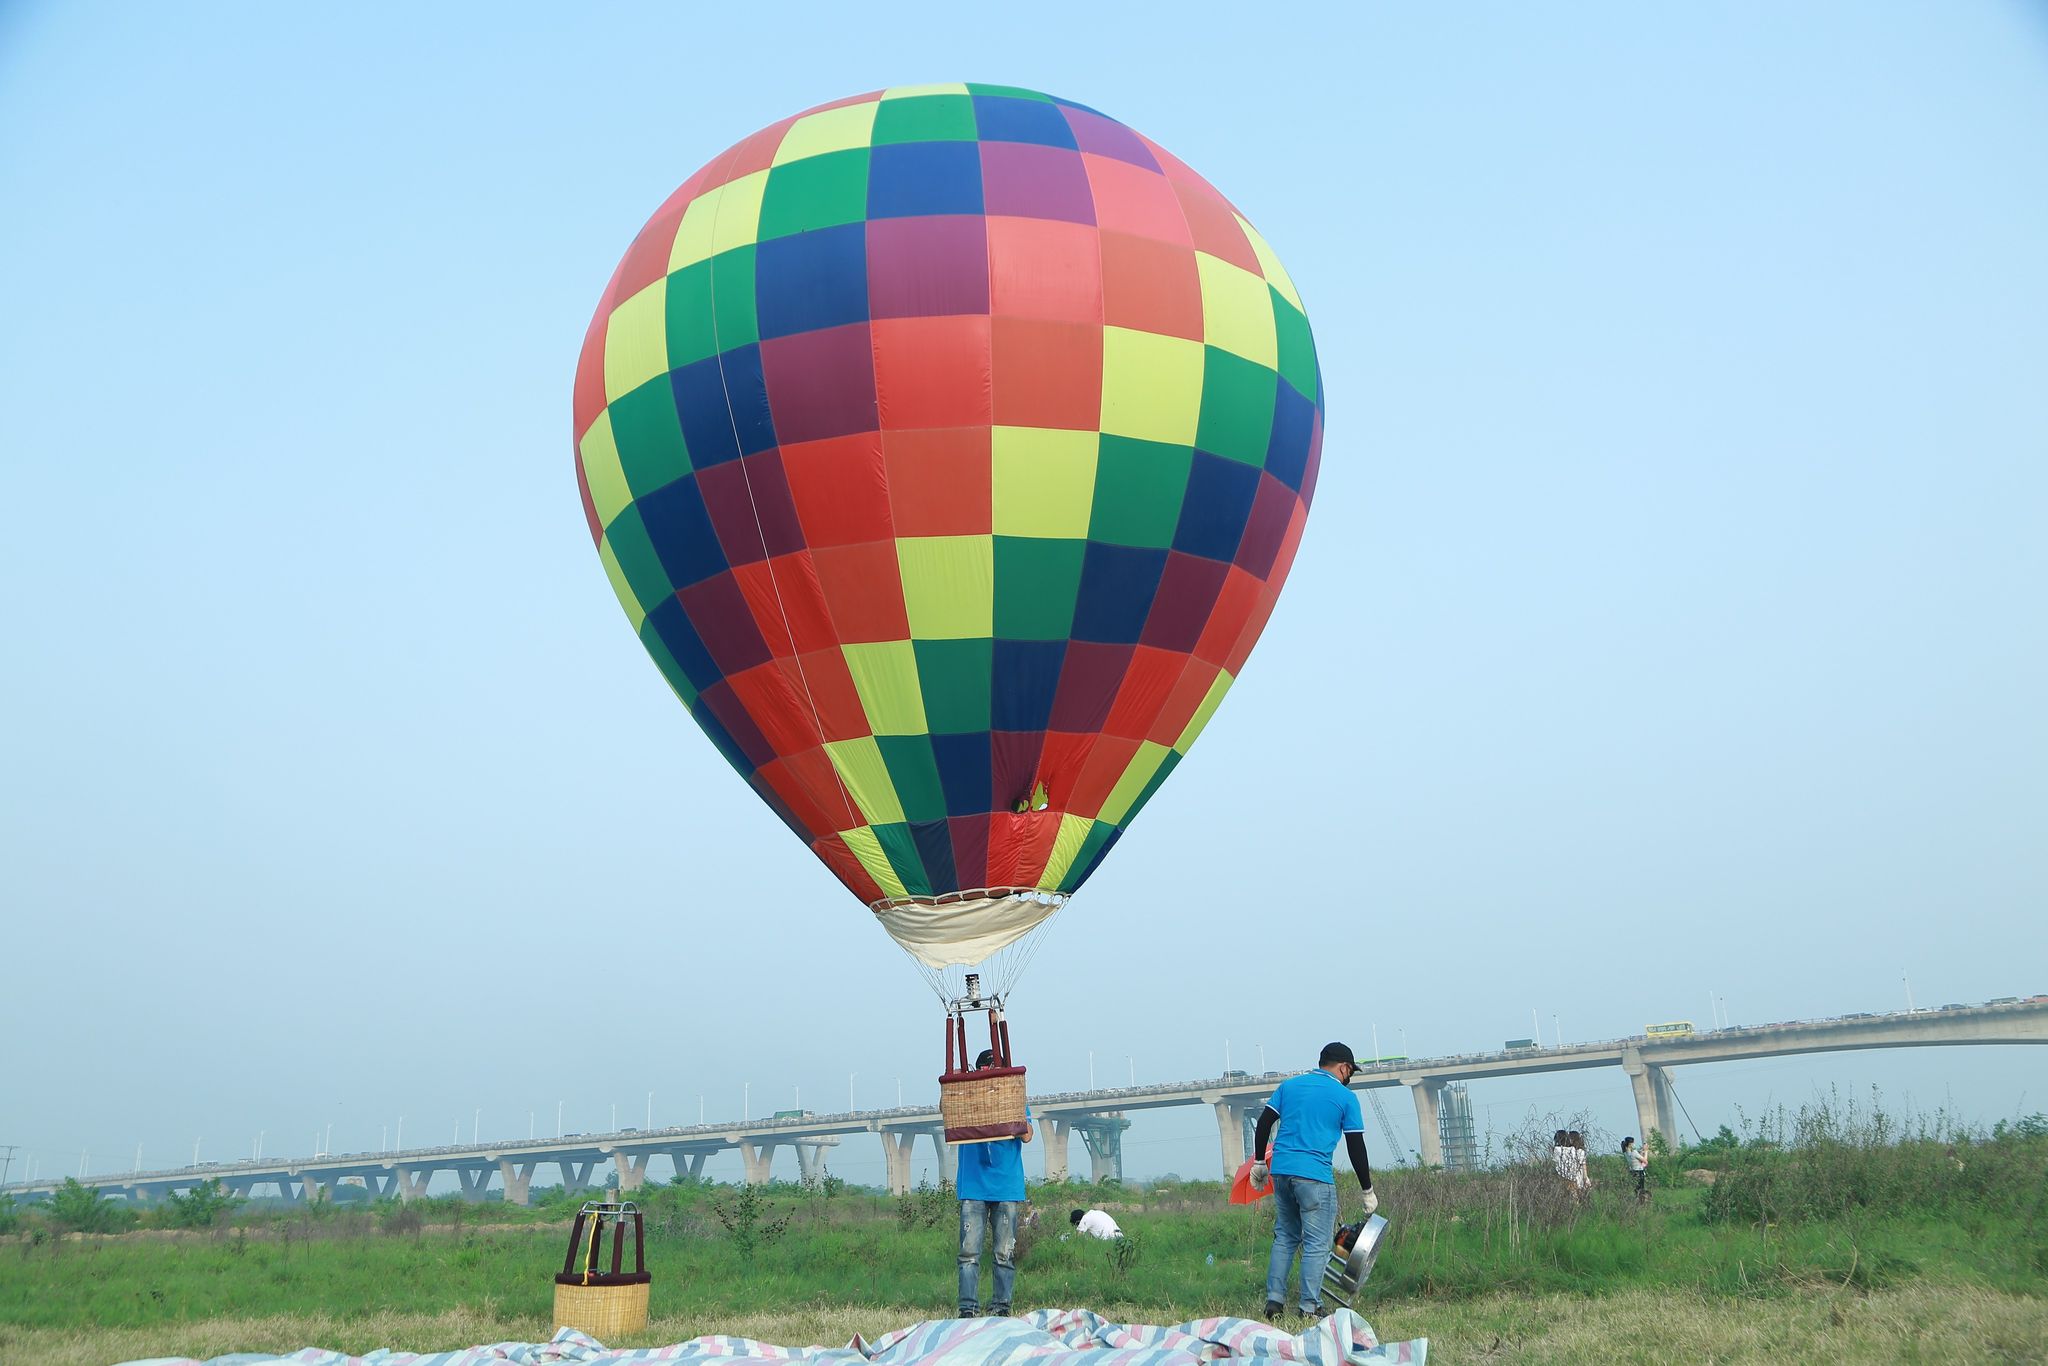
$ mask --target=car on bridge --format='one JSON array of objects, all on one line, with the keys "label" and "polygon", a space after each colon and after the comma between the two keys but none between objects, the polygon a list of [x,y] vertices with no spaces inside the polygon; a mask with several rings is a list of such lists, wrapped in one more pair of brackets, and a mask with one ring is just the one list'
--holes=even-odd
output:
[{"label": "car on bridge", "polygon": [[2020,1003],[2020,998],[2013,996],[2003,996],[2005,997],[1994,998],[1986,1002],[1987,1005],[1992,1006],[2015,1004]]},{"label": "car on bridge", "polygon": [[1692,1036],[1696,1030],[1690,1021],[1676,1021],[1667,1023],[1647,1025],[1643,1033],[1649,1038],[1667,1038]]},{"label": "car on bridge", "polygon": [[1960,1010],[1970,1008],[1962,1003],[1947,1003],[1938,1008],[1943,1011]]},{"label": "car on bridge", "polygon": [[1503,1046],[1503,1051],[1531,1050],[1537,1047],[1536,1041],[1529,1038],[1507,1039]]}]

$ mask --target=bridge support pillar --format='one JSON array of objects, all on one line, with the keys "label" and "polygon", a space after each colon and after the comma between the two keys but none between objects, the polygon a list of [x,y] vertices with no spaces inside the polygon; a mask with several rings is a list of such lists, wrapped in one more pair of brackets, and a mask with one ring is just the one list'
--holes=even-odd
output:
[{"label": "bridge support pillar", "polygon": [[539,1162],[518,1163],[508,1159],[500,1159],[498,1166],[506,1203],[524,1206],[530,1204],[530,1186],[532,1175]]},{"label": "bridge support pillar", "polygon": [[1667,1143],[1677,1146],[1678,1134],[1666,1069],[1645,1062],[1637,1050],[1629,1049],[1623,1053],[1623,1067],[1631,1082],[1638,1112],[1639,1142],[1647,1148],[1651,1132],[1660,1132]]},{"label": "bridge support pillar", "polygon": [[1130,1122],[1120,1111],[1089,1116],[1076,1122],[1090,1157],[1091,1181],[1097,1183],[1110,1179],[1122,1179],[1121,1140],[1123,1131],[1130,1127]]},{"label": "bridge support pillar", "polygon": [[395,1175],[399,1189],[399,1195],[402,1202],[409,1202],[426,1196],[433,1172],[432,1168],[416,1169],[405,1166],[395,1168]]},{"label": "bridge support pillar", "polygon": [[492,1166],[480,1164],[455,1168],[460,1184],[460,1193],[463,1200],[472,1203],[478,1203],[482,1201],[494,1170]]},{"label": "bridge support pillar", "polygon": [[743,1163],[743,1174],[745,1185],[761,1185],[770,1182],[773,1156],[779,1144],[744,1138],[739,1145]]},{"label": "bridge support pillar", "polygon": [[[1419,1150],[1420,1160],[1425,1167],[1441,1167],[1443,1163],[1440,1120],[1441,1100],[1445,1084],[1437,1079],[1421,1076],[1402,1076],[1399,1081],[1410,1089],[1416,1112],[1420,1143]],[[1401,1154],[1394,1153],[1390,1160],[1399,1161]]]},{"label": "bridge support pillar", "polygon": [[907,1195],[911,1188],[912,1152],[917,1131],[881,1129],[877,1133],[882,1142],[887,1186],[891,1194]]},{"label": "bridge support pillar", "polygon": [[800,1181],[808,1186],[819,1181],[825,1176],[825,1148],[830,1145],[813,1142],[800,1142],[795,1145],[798,1159]]},{"label": "bridge support pillar", "polygon": [[958,1172],[958,1147],[945,1141],[943,1125],[934,1125],[927,1128],[911,1132],[920,1132],[928,1136],[934,1148],[941,1184],[950,1187],[957,1186]]},{"label": "bridge support pillar", "polygon": [[672,1154],[678,1179],[685,1176],[694,1180],[702,1178],[704,1167],[710,1154],[699,1150],[698,1152],[679,1152]]},{"label": "bridge support pillar", "polygon": [[579,1161],[565,1158],[556,1160],[565,1192],[573,1194],[584,1192],[591,1188],[591,1175],[596,1162],[590,1161]]},{"label": "bridge support pillar", "polygon": [[648,1163],[654,1154],[650,1153],[635,1155],[615,1151],[612,1155],[612,1162],[618,1175],[618,1189],[622,1192],[637,1190],[644,1183]]},{"label": "bridge support pillar", "polygon": [[1069,1179],[1071,1121],[1058,1118],[1048,1118],[1042,1122],[1046,1138],[1044,1152],[1044,1175],[1047,1182],[1063,1182]]},{"label": "bridge support pillar", "polygon": [[1225,1181],[1233,1180],[1246,1158],[1245,1119],[1246,1108],[1241,1102],[1217,1095],[1203,1097],[1213,1107],[1219,1130],[1221,1156]]},{"label": "bridge support pillar", "polygon": [[317,1204],[324,1198],[331,1201],[333,1193],[333,1182],[331,1178],[326,1179],[310,1174],[303,1174],[300,1179],[303,1201],[309,1205]]},{"label": "bridge support pillar", "polygon": [[959,1151],[957,1146],[945,1141],[943,1126],[934,1126],[929,1132],[934,1149],[941,1176],[942,1184],[948,1187],[957,1187],[958,1179]]}]

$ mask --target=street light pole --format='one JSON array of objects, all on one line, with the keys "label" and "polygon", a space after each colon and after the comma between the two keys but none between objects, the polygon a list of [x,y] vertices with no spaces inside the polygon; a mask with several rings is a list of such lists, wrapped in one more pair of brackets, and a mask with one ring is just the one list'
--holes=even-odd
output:
[{"label": "street light pole", "polygon": [[647,1102],[645,1124],[645,1128],[649,1130],[653,1129],[652,1120],[652,1103],[655,1093],[652,1089],[647,1092]]},{"label": "street light pole", "polygon": [[858,1073],[849,1073],[849,1114],[857,1109],[854,1086]]},{"label": "street light pole", "polygon": [[201,1143],[201,1139],[196,1137],[193,1152],[192,1165],[196,1167],[199,1163],[199,1156]]},{"label": "street light pole", "polygon": [[404,1115],[398,1117],[396,1132],[396,1140],[394,1146],[394,1150],[403,1150],[403,1131]]},{"label": "street light pole", "polygon": [[1133,1057],[1127,1054],[1127,1064],[1129,1068],[1129,1085],[1134,1088],[1135,1086],[1135,1069]]},{"label": "street light pole", "polygon": [[743,1122],[750,1121],[750,1080],[743,1083]]},{"label": "street light pole", "polygon": [[565,1104],[564,1100],[558,1099],[557,1116],[557,1139],[563,1137],[563,1109]]},{"label": "street light pole", "polygon": [[480,1143],[480,1107],[476,1107],[473,1111],[472,1144]]},{"label": "street light pole", "polygon": [[1089,1049],[1088,1056],[1088,1065],[1089,1087],[1091,1091],[1095,1089],[1096,1085],[1094,1062],[1094,1051]]},{"label": "street light pole", "polygon": [[1914,1003],[1910,985],[1910,979],[1909,974],[1902,974],[1902,982],[1904,983],[1908,1002],[1908,1013],[1914,1013]]}]

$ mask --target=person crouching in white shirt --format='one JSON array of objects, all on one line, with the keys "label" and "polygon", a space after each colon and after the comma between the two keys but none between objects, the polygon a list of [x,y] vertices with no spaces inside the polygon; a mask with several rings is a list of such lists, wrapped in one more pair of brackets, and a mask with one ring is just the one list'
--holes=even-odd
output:
[{"label": "person crouching in white shirt", "polygon": [[1074,1209],[1070,1215],[1070,1221],[1080,1232],[1099,1239],[1108,1240],[1116,1239],[1122,1236],[1121,1230],[1112,1217],[1100,1209],[1086,1210]]}]

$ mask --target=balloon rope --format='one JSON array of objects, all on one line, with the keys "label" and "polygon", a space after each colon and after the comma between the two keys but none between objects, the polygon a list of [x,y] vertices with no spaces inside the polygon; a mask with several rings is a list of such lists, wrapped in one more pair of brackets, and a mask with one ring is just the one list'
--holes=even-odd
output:
[{"label": "balloon rope", "polygon": [[[718,327],[716,249],[719,239],[719,225],[731,180],[719,185],[711,233],[712,255],[707,261],[714,353],[720,357],[719,372],[730,427],[761,550],[773,594],[806,705],[810,711],[818,747],[826,748],[822,723],[784,603],[773,556],[767,547],[764,529],[748,466],[748,457],[742,449],[733,402],[724,368]],[[830,749],[825,754],[838,789],[848,829],[867,823],[864,812],[857,816],[836,762],[832,761]],[[737,144],[726,155],[733,158],[739,148]],[[824,604],[829,617],[830,604]]]}]

